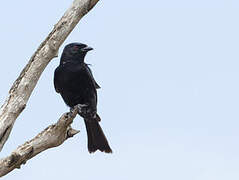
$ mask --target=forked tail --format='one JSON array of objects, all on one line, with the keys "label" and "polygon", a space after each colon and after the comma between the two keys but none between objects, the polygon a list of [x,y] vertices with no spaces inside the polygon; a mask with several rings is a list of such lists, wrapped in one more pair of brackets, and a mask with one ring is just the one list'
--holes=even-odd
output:
[{"label": "forked tail", "polygon": [[98,121],[100,120],[99,116],[97,114],[97,118],[91,119],[85,118],[84,120],[87,132],[88,140],[88,151],[91,153],[96,152],[94,151],[99,150],[106,153],[112,153],[112,151],[105,136],[101,127],[100,126]]}]

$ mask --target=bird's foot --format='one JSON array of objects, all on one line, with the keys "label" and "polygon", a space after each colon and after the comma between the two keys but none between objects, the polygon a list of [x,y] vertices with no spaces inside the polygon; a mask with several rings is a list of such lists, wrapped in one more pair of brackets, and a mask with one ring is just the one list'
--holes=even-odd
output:
[{"label": "bird's foot", "polygon": [[70,107],[70,113],[73,113],[74,109],[74,107]]},{"label": "bird's foot", "polygon": [[78,113],[83,117],[85,117],[87,114],[87,109],[88,105],[86,104],[79,104],[77,105],[78,109]]},{"label": "bird's foot", "polygon": [[[75,112],[77,110],[75,105],[74,107],[70,107],[70,110],[69,115],[72,116]],[[77,108],[78,108],[78,107],[77,106]]]}]

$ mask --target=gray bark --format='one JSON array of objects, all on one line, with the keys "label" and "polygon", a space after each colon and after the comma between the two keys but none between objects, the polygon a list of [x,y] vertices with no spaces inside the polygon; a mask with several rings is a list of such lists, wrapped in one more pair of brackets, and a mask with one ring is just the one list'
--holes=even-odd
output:
[{"label": "gray bark", "polygon": [[0,177],[1,177],[12,171],[12,170],[16,168],[20,168],[21,165],[26,163],[27,161],[41,152],[53,147],[55,147],[61,145],[64,141],[70,137],[72,137],[80,131],[78,131],[74,129],[72,129],[70,125],[77,114],[78,110],[76,107],[72,112],[63,114],[60,118],[57,123],[49,126],[35,137],[29,141],[26,142],[15,150],[7,157],[0,160]]},{"label": "gray bark", "polygon": [[[82,17],[94,7],[99,0],[74,0],[70,8],[65,13],[47,37],[40,45],[18,77],[9,91],[9,94],[5,102],[0,109],[0,151],[1,151],[10,134],[16,119],[26,106],[29,98],[44,69],[53,58],[57,56],[59,48],[64,41]],[[70,137],[72,137],[80,131],[72,129],[70,125],[77,114],[78,109],[74,108],[72,112],[63,114],[60,118],[57,123],[48,127],[31,140],[26,142],[15,150],[7,157],[0,160],[0,177],[5,175],[16,168],[20,168],[21,165],[26,163],[27,161],[41,152],[50,148],[61,145],[64,141]]]}]

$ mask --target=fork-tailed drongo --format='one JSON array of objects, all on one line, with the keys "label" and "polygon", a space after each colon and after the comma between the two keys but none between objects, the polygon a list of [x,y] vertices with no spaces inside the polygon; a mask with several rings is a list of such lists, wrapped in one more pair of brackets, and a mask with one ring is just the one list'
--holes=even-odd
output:
[{"label": "fork-tailed drongo", "polygon": [[60,93],[64,101],[68,106],[72,108],[77,105],[79,109],[79,113],[84,119],[85,124],[87,132],[88,140],[88,151],[91,153],[97,150],[108,153],[111,153],[112,151],[104,134],[99,124],[100,118],[97,112],[97,93],[96,89],[100,88],[94,79],[91,71],[87,64],[83,61],[88,51],[93,50],[93,48],[81,43],[72,43],[65,46],[60,61],[60,65],[56,68],[54,76],[54,84],[56,92]]}]

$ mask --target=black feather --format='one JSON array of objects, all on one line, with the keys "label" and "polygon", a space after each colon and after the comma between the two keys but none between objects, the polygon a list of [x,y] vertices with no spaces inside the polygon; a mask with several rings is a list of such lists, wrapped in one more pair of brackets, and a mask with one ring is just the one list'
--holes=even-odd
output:
[{"label": "black feather", "polygon": [[88,149],[90,153],[99,150],[108,153],[112,152],[107,140],[99,124],[100,118],[97,113],[97,93],[96,89],[100,88],[93,76],[92,72],[88,66],[84,61],[84,58],[87,52],[88,51],[93,49],[84,44],[78,43],[71,43],[64,48],[63,52],[61,57],[60,64],[56,69],[54,75],[54,85],[56,92],[60,93],[64,101],[68,106],[72,108],[76,105],[83,105],[79,113],[84,119],[86,127],[88,138]]}]

